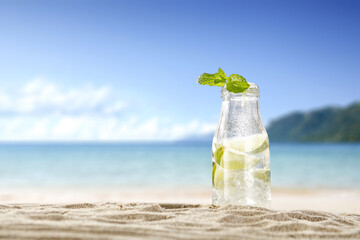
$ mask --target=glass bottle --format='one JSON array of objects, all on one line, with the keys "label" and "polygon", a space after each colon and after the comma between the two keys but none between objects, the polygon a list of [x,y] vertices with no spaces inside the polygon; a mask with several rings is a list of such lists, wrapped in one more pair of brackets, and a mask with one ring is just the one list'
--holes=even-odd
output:
[{"label": "glass bottle", "polygon": [[270,156],[269,141],[267,133],[261,119],[259,107],[259,89],[257,85],[249,82],[250,86],[244,93],[233,93],[226,90],[226,86],[223,87],[221,93],[223,99],[220,118],[213,140],[212,151],[212,161],[213,165],[212,174],[212,198],[213,204],[218,205],[231,204],[256,206],[269,208],[271,204],[270,173]]}]

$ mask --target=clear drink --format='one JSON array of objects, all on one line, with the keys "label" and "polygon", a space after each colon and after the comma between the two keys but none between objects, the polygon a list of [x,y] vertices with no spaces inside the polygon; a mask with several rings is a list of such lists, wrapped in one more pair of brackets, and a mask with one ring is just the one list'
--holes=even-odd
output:
[{"label": "clear drink", "polygon": [[239,94],[228,92],[224,87],[222,90],[222,96],[223,100],[220,120],[216,131],[214,137],[212,149],[213,154],[212,163],[213,164],[212,177],[213,187],[212,191],[213,199],[213,204],[220,205],[226,204],[247,205],[265,207],[269,208],[271,204],[270,173],[270,159],[269,140],[261,118],[258,104],[259,92],[257,85],[250,83],[250,88],[243,93]]}]

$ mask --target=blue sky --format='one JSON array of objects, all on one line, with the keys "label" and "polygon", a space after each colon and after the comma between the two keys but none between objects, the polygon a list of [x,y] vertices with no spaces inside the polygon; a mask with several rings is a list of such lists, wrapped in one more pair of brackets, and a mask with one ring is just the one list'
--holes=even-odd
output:
[{"label": "blue sky", "polygon": [[221,103],[220,88],[197,85],[196,79],[202,72],[215,72],[220,65],[226,73],[238,73],[260,86],[261,95],[260,103],[263,120],[266,124],[277,117],[296,110],[307,110],[328,105],[344,105],[360,100],[360,14],[360,5],[358,1],[222,1],[179,0],[149,1],[78,1],[0,1],[0,83],[0,140],[157,140],[176,139],[195,134],[205,134],[213,131],[219,117]]}]

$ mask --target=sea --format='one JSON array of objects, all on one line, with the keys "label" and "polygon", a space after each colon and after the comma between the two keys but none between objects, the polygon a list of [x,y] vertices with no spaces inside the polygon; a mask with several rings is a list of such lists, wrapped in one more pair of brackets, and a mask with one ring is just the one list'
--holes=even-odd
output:
[{"label": "sea", "polygon": [[[126,188],[141,188],[145,187],[154,188],[166,187],[171,188],[211,187],[212,172],[211,153],[211,142],[200,141],[194,142],[181,142],[109,143],[0,143],[0,188],[23,187],[27,188],[38,187],[92,187],[103,188],[107,187]],[[271,154],[271,183],[273,187],[284,188],[339,188],[360,189],[360,144],[330,143],[272,143],[270,148]]]}]

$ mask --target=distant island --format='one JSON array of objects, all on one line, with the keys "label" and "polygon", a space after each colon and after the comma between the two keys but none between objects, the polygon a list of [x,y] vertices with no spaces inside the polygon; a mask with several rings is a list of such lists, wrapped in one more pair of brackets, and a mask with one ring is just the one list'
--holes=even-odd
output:
[{"label": "distant island", "polygon": [[269,135],[270,141],[281,142],[360,142],[360,102],[358,102],[342,108],[334,107],[328,107],[308,112],[296,112],[277,119],[271,122],[267,129]]}]

